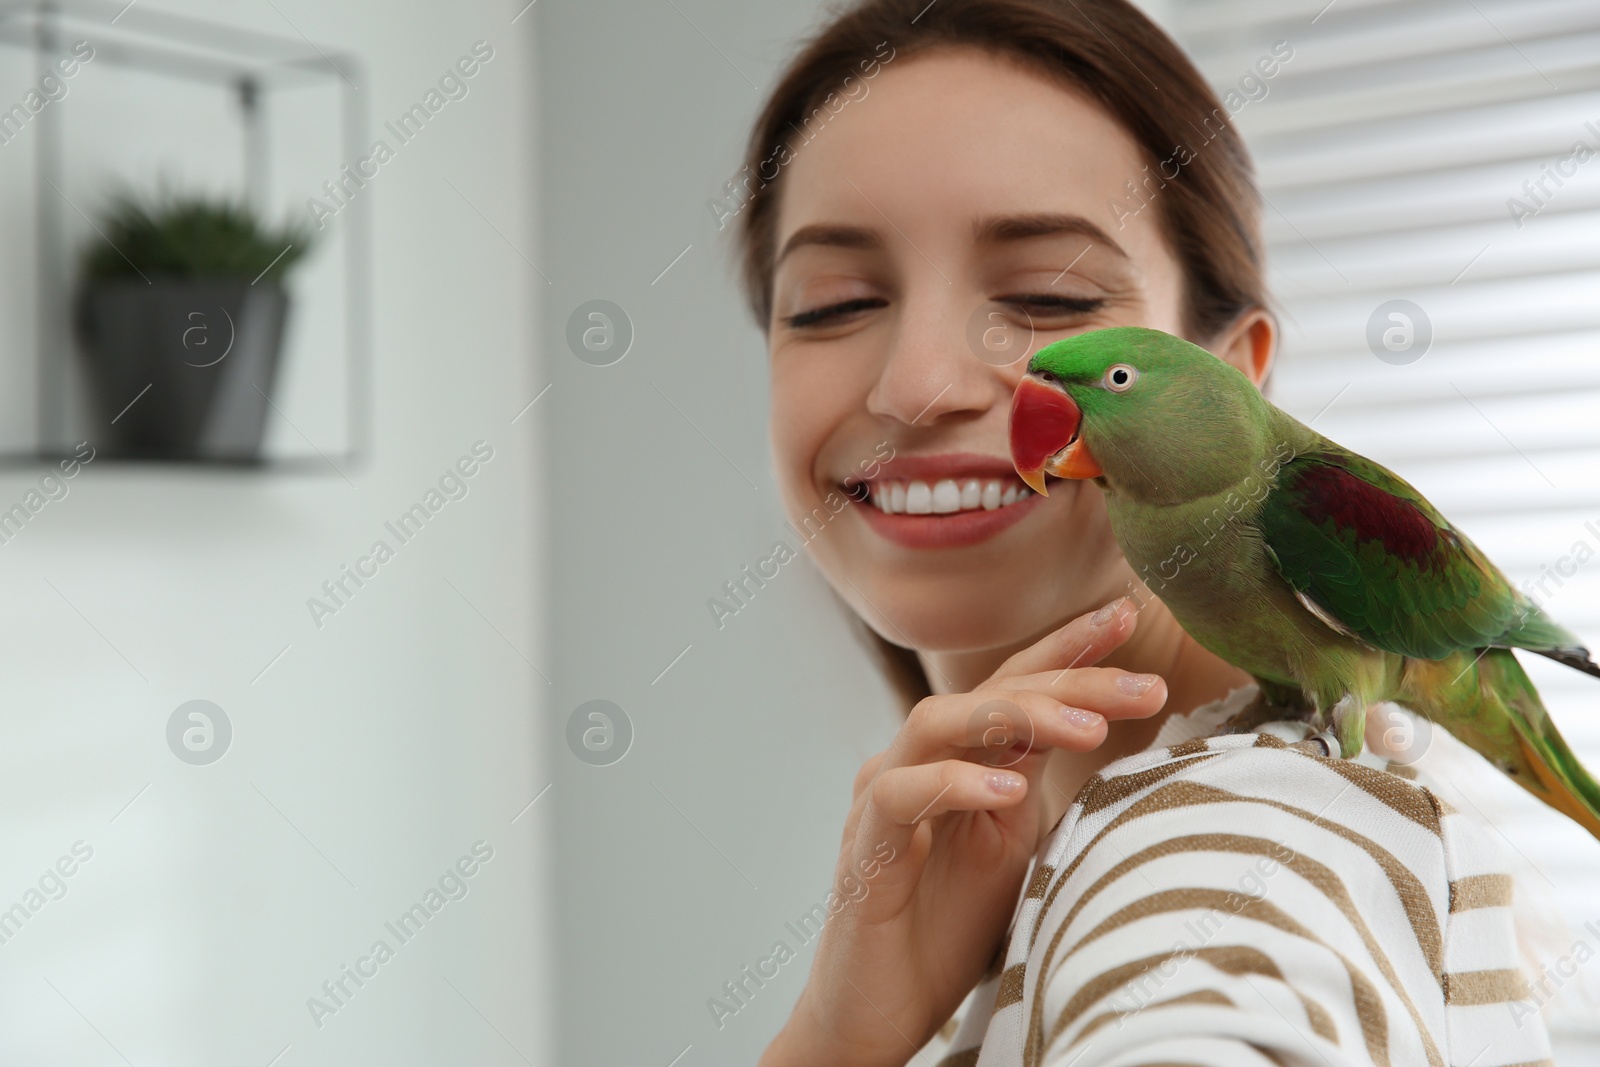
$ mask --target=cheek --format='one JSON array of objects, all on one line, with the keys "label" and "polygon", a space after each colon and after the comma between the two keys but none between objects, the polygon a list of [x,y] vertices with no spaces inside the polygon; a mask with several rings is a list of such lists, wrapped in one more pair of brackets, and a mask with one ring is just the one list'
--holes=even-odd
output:
[{"label": "cheek", "polygon": [[863,365],[859,360],[819,349],[780,353],[770,363],[770,423],[775,462],[781,471],[810,480],[817,470],[819,456],[837,459],[826,452],[830,439],[850,420],[866,416],[867,394],[873,382],[851,371]]},{"label": "cheek", "polygon": [[807,500],[816,495],[815,483],[818,460],[830,435],[846,413],[840,389],[828,387],[826,377],[802,365],[800,361],[780,358],[772,363],[771,393],[769,422],[771,443],[778,480],[787,499],[798,495]]}]

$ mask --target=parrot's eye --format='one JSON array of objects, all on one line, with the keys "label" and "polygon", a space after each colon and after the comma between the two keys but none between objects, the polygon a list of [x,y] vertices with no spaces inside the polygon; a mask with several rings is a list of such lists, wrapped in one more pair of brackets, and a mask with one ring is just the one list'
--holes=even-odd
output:
[{"label": "parrot's eye", "polygon": [[1104,380],[1105,386],[1112,391],[1123,392],[1130,388],[1138,378],[1138,369],[1126,364],[1115,364],[1107,370]]}]

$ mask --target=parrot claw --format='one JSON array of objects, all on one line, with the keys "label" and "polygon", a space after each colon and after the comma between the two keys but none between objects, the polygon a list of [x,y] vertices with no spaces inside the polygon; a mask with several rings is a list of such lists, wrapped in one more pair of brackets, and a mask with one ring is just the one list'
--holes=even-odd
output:
[{"label": "parrot claw", "polygon": [[1347,692],[1329,711],[1334,731],[1340,742],[1340,758],[1349,759],[1359,755],[1363,748],[1365,733],[1366,702],[1355,694]]}]

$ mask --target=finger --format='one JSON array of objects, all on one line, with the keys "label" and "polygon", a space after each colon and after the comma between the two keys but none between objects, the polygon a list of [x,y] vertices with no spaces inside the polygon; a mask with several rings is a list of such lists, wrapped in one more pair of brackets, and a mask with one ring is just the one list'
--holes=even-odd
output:
[{"label": "finger", "polygon": [[1070,706],[1041,691],[1015,689],[932,696],[918,702],[887,752],[879,771],[880,777],[889,767],[900,767],[951,758],[975,760],[993,765],[1013,763],[1030,751],[1063,748],[1074,751],[1089,751],[1104,741],[1107,729],[1105,717],[1087,708]]},{"label": "finger", "polygon": [[861,766],[855,776],[852,787],[852,799],[859,797],[862,791],[877,773],[883,762],[886,751],[870,756]]},{"label": "finger", "polygon": [[852,852],[862,813],[868,800],[866,794],[868,787],[883,765],[887,749],[868,758],[858,770],[852,785],[852,802],[841,835],[841,852],[847,854]]},{"label": "finger", "polygon": [[987,687],[1006,677],[1092,665],[1131,635],[1136,624],[1137,608],[1128,597],[1120,597],[1097,610],[1077,617],[1006,660],[979,688]]},{"label": "finger", "polygon": [[1093,711],[1109,719],[1144,718],[1154,714],[1164,706],[1168,693],[1164,678],[1155,674],[1136,673],[1113,667],[1089,667],[1057,670],[1000,679],[993,688],[985,691],[994,694],[1022,691],[1038,692],[1063,703]]},{"label": "finger", "polygon": [[907,836],[923,821],[951,811],[996,810],[1014,807],[1027,793],[1027,777],[1013,770],[992,768],[961,760],[944,760],[939,762],[892,768],[881,773],[872,784],[868,808],[885,823],[885,831],[896,826]]}]

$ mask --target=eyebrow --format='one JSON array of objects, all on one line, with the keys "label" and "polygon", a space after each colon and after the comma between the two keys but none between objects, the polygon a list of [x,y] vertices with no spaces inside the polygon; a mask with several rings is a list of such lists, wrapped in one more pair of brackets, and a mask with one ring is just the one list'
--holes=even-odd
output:
[{"label": "eyebrow", "polygon": [[797,229],[788,239],[774,261],[774,268],[796,249],[806,246],[822,246],[861,249],[882,249],[884,240],[879,232],[870,228],[841,224],[808,224]]},{"label": "eyebrow", "polygon": [[[1100,227],[1082,216],[1058,213],[1028,213],[1030,214],[988,216],[974,221],[973,237],[979,244],[1005,244],[1039,237],[1075,234],[1091,239],[1123,258],[1128,258],[1125,250]],[[788,238],[774,261],[774,268],[796,249],[807,245],[869,250],[882,249],[884,245],[882,234],[874,228],[843,224],[809,224],[798,229]]]},{"label": "eyebrow", "polygon": [[992,216],[975,220],[973,229],[974,239],[979,243],[1008,243],[1037,237],[1076,234],[1100,243],[1121,257],[1128,258],[1125,250],[1100,227],[1082,216],[1058,213],[1033,213],[1029,214]]}]

